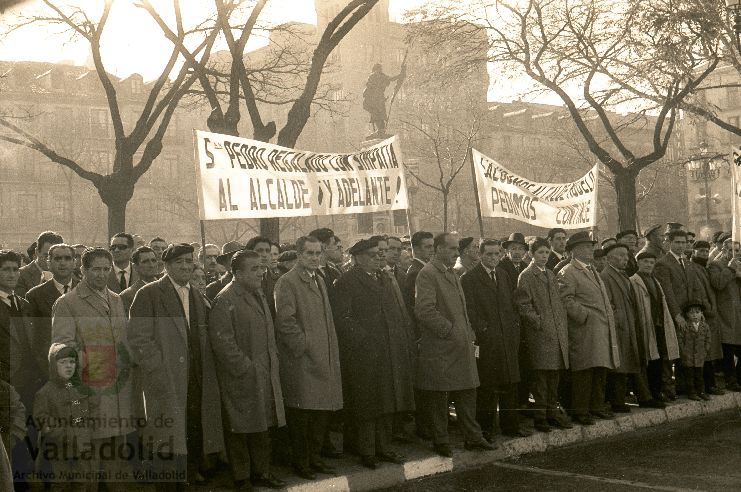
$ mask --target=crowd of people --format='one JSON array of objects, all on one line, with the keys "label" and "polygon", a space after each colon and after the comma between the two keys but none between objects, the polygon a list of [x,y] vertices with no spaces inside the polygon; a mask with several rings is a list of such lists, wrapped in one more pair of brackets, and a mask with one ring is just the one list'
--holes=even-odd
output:
[{"label": "crowd of people", "polygon": [[127,232],[113,235],[107,248],[68,244],[57,232],[43,232],[25,254],[0,249],[0,464],[4,490],[43,487],[62,490],[130,490],[133,484],[180,491],[189,483],[207,483],[219,461],[228,462],[235,490],[286,485],[271,470],[271,463],[286,458],[296,475],[309,480],[336,471],[329,460],[353,453],[366,468],[406,461],[393,442],[428,439],[437,455],[452,457],[448,426],[454,418],[468,450],[494,450],[498,434],[515,437],[593,423],[639,407],[661,408],[679,396],[698,401],[741,388],[741,250],[728,233],[717,232],[710,242],[698,240],[679,223],[651,226],[643,236],[630,229],[598,243],[590,233],[551,229],[545,238],[513,233],[500,241],[418,231],[409,238],[373,235],[346,248],[330,228],[317,229],[288,246],[263,237],[216,246],[169,242],[159,236],[148,242]]}]

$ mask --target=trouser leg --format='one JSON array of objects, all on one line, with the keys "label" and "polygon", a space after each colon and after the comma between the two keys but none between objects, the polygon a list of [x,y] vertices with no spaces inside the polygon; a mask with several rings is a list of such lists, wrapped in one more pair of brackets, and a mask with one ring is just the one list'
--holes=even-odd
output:
[{"label": "trouser leg", "polygon": [[548,373],[552,371],[535,370],[531,372],[532,378],[532,390],[534,402],[534,409],[533,413],[535,421],[541,421],[546,420],[549,401],[549,382]]},{"label": "trouser leg", "polygon": [[[456,414],[466,442],[479,442],[483,440],[482,431],[480,426],[476,419],[476,389],[463,390],[451,392],[455,403]],[[513,392],[513,398],[517,398]]]},{"label": "trouser leg", "polygon": [[682,369],[683,371],[683,377],[684,383],[686,390],[687,396],[695,396],[699,393],[698,388],[695,388],[694,381],[693,368],[688,366],[683,365]]},{"label": "trouser leg", "polygon": [[426,418],[431,427],[432,435],[433,444],[449,444],[448,427],[448,393],[444,391],[424,391],[424,398],[427,414]]},{"label": "trouser leg", "polygon": [[377,452],[376,445],[376,419],[371,419],[367,420],[355,420],[354,426],[356,434],[356,441],[355,441],[357,452],[362,456],[375,456]]},{"label": "trouser leg", "polygon": [[248,442],[247,434],[243,433],[235,433],[226,431],[224,434],[226,451],[230,466],[233,480],[235,481],[246,480],[251,477],[250,448]]},{"label": "trouser leg", "polygon": [[705,361],[703,368],[703,380],[705,391],[706,393],[712,391],[710,390],[716,387],[715,372],[713,361]]},{"label": "trouser leg", "polygon": [[592,368],[591,393],[589,408],[590,411],[604,411],[605,405],[605,391],[607,376],[607,369],[603,367]]},{"label": "trouser leg", "polygon": [[653,395],[649,387],[648,381],[647,370],[647,366],[642,366],[640,372],[634,375],[633,376],[633,385],[636,397],[639,403],[646,402],[653,399]]},{"label": "trouser leg", "polygon": [[308,440],[309,460],[310,464],[321,462],[320,454],[322,447],[330,416],[330,412],[327,411],[311,410],[310,413],[308,435]]},{"label": "trouser leg", "polygon": [[593,378],[594,374],[592,369],[584,369],[586,370],[571,371],[571,400],[572,412],[574,416],[586,417],[589,412],[592,393]]},{"label": "trouser leg", "polygon": [[309,422],[308,411],[300,409],[286,407],[285,411],[287,424],[291,443],[292,455],[292,461],[295,466],[304,468],[308,468],[310,463],[309,458],[309,436],[308,438]]},{"label": "trouser leg", "polygon": [[483,385],[476,389],[476,419],[482,431],[492,435],[495,427],[494,423],[498,398],[490,385]]},{"label": "trouser leg", "polygon": [[552,371],[546,371],[547,375],[546,408],[546,418],[555,418],[561,416],[558,406],[558,390],[561,371],[554,370]]},{"label": "trouser leg", "polygon": [[693,385],[699,395],[700,394],[705,392],[704,390],[703,367],[692,367],[693,379]]},{"label": "trouser leg", "polygon": [[375,430],[375,445],[376,455],[388,453],[390,444],[392,439],[393,429],[394,414],[385,414],[380,416],[376,419]]},{"label": "trouser leg", "polygon": [[500,426],[504,434],[512,434],[519,431],[519,415],[517,405],[517,384],[509,384],[507,385],[502,385],[498,387],[499,401],[499,410]]},{"label": "trouser leg", "polygon": [[607,376],[608,400],[613,407],[625,405],[625,401],[627,389],[627,374],[622,373],[610,372]]},{"label": "trouser leg", "polygon": [[662,359],[656,359],[648,362],[646,370],[647,383],[651,394],[654,399],[658,399],[659,396],[662,390],[662,383],[663,361]]},{"label": "trouser leg", "polygon": [[662,370],[661,374],[662,380],[661,391],[667,396],[675,396],[676,392],[675,383],[673,377],[673,364],[671,360],[665,359],[661,359],[662,366]]}]

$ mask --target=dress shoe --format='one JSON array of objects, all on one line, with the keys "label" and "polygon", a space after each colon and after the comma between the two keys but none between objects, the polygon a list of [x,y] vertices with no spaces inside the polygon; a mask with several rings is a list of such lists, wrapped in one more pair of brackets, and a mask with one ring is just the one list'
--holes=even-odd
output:
[{"label": "dress shoe", "polygon": [[286,482],[277,478],[271,474],[267,473],[256,477],[252,479],[252,484],[256,486],[269,488],[272,489],[280,489],[286,487]]},{"label": "dress shoe", "polygon": [[548,419],[547,421],[551,426],[562,429],[569,429],[573,428],[573,424],[564,416],[560,416],[562,417]]},{"label": "dress shoe", "polygon": [[316,474],[310,469],[306,467],[295,465],[293,468],[295,474],[300,477],[307,480],[316,480]]},{"label": "dress shoe", "polygon": [[736,392],[741,392],[741,385],[740,385],[737,383],[733,383],[726,385],[726,390]]},{"label": "dress shoe", "polygon": [[617,405],[612,405],[612,411],[616,413],[630,413],[631,411],[631,407],[626,404],[615,404]]},{"label": "dress shoe", "polygon": [[690,400],[697,401],[701,401],[701,399],[698,395],[694,393],[691,393],[687,395],[687,398]]},{"label": "dress shoe", "polygon": [[378,468],[380,464],[378,459],[374,456],[370,455],[361,456],[361,465],[369,469],[374,470]]},{"label": "dress shoe", "polygon": [[311,468],[315,471],[323,474],[334,475],[336,471],[334,468],[321,461],[317,461],[310,464]]},{"label": "dress shoe", "polygon": [[703,392],[701,393],[698,394],[698,395],[701,399],[705,401],[709,401],[711,399],[710,396]]},{"label": "dress shoe", "polygon": [[661,409],[666,408],[666,407],[665,403],[655,399],[651,399],[651,400],[644,401],[639,403],[639,407]]},{"label": "dress shoe", "polygon": [[664,393],[660,393],[655,399],[662,402],[667,403],[671,401],[671,399]]},{"label": "dress shoe", "polygon": [[714,395],[718,396],[726,394],[724,390],[715,386],[713,386],[706,392],[710,395]]},{"label": "dress shoe", "polygon": [[236,492],[252,492],[254,489],[252,483],[248,480],[234,480],[234,486],[233,490]]},{"label": "dress shoe", "polygon": [[449,444],[436,444],[433,446],[433,450],[439,455],[445,457],[452,457],[452,450]]},{"label": "dress shoe", "polygon": [[546,420],[535,420],[534,425],[535,429],[540,432],[548,433],[552,430],[549,424]]},{"label": "dress shoe", "polygon": [[321,449],[320,454],[321,457],[332,459],[337,459],[341,458],[343,454],[338,450],[333,448],[325,447]]},{"label": "dress shoe", "polygon": [[487,451],[496,449],[497,447],[487,441],[482,439],[481,441],[477,442],[466,442],[463,447],[467,450],[476,451]]},{"label": "dress shoe", "polygon": [[520,428],[519,428],[512,431],[504,432],[503,430],[503,435],[516,438],[527,437],[531,436],[533,434],[531,431]]},{"label": "dress shoe", "polygon": [[590,411],[590,414],[595,417],[606,420],[612,419],[614,418],[614,414],[610,411],[604,410],[596,410],[594,411]]},{"label": "dress shoe", "polygon": [[396,464],[403,464],[406,460],[405,456],[392,451],[388,451],[383,453],[377,453],[376,457],[379,461]]},{"label": "dress shoe", "polygon": [[572,417],[575,422],[581,425],[587,426],[592,425],[596,424],[595,423],[594,419],[590,416],[586,415],[576,415]]}]

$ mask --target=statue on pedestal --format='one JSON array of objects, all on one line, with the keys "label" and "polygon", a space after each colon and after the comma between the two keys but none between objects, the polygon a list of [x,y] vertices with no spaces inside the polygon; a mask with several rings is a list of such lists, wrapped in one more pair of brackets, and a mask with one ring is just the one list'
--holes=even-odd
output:
[{"label": "statue on pedestal", "polygon": [[391,136],[386,134],[386,127],[388,119],[386,111],[386,103],[385,90],[393,80],[398,80],[396,89],[397,93],[401,83],[406,75],[406,67],[404,63],[399,74],[392,77],[384,74],[381,64],[375,64],[366,84],[363,94],[363,108],[370,113],[370,120],[373,125],[374,133],[366,137],[367,139],[380,138]]}]

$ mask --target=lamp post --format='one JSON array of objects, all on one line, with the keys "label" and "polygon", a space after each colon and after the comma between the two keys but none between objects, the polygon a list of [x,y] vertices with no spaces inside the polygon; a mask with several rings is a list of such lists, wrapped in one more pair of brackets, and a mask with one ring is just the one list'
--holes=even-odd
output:
[{"label": "lamp post", "polygon": [[735,44],[737,49],[741,54],[741,0],[725,0],[726,4],[726,8],[733,17],[733,27],[735,35]]},{"label": "lamp post", "polygon": [[707,144],[703,142],[699,146],[700,154],[688,161],[688,168],[691,178],[695,181],[703,181],[704,185],[704,195],[698,195],[697,200],[703,200],[705,205],[705,214],[706,224],[710,224],[711,220],[711,202],[720,203],[720,198],[716,196],[711,196],[710,182],[719,179],[722,169],[728,165],[727,161],[722,157],[709,154]]}]

